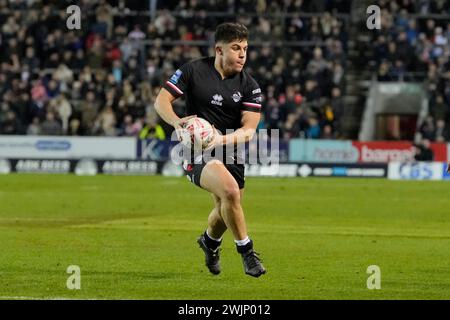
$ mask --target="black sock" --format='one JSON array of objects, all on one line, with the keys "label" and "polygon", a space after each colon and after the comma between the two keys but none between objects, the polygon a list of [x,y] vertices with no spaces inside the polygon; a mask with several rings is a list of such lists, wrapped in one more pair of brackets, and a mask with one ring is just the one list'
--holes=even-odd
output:
[{"label": "black sock", "polygon": [[207,247],[212,250],[215,250],[221,245],[222,241],[217,241],[213,239],[211,239],[208,235],[206,231],[204,233],[205,242]]},{"label": "black sock", "polygon": [[236,244],[236,246],[238,253],[242,254],[248,252],[248,251],[253,249],[253,242],[251,239],[246,245],[242,245],[242,246]]}]

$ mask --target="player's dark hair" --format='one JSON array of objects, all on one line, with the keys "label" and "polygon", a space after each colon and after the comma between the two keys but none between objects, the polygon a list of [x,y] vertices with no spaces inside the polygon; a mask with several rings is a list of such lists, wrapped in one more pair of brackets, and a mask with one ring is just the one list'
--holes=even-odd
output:
[{"label": "player's dark hair", "polygon": [[227,22],[229,23],[223,23],[219,25],[216,29],[215,34],[215,43],[221,42],[229,43],[237,40],[239,41],[248,40],[249,35],[249,31],[243,24],[239,23],[233,23]]}]

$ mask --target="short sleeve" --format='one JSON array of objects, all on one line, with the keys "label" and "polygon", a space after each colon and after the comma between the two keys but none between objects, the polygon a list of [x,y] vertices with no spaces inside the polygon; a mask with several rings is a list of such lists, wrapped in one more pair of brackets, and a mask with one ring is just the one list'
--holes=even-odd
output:
[{"label": "short sleeve", "polygon": [[254,79],[250,78],[247,82],[247,84],[246,88],[244,92],[244,96],[242,102],[242,108],[240,108],[244,111],[251,111],[260,113],[262,108],[262,93],[260,88],[258,84]]},{"label": "short sleeve", "polygon": [[191,69],[189,64],[184,64],[180,69],[176,70],[174,74],[163,84],[163,87],[170,92],[173,96],[177,98],[183,95],[187,89],[190,77],[191,77]]}]

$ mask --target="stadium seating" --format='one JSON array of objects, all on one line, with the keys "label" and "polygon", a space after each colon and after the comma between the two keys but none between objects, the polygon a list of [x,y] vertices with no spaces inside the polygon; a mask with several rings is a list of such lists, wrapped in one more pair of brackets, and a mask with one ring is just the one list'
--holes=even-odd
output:
[{"label": "stadium seating", "polygon": [[[443,13],[449,14],[448,1],[422,1],[417,6],[411,1],[379,1],[383,14],[383,31],[370,33],[361,54],[355,54],[353,37],[359,32],[350,19],[354,4],[350,1],[307,0],[301,1],[230,1],[210,0],[157,1],[153,11],[143,1],[81,1],[82,30],[68,30],[66,25],[68,1],[10,1],[0,0],[0,134],[86,135],[154,137],[162,128],[169,135],[171,128],[158,119],[153,106],[160,84],[185,62],[213,53],[212,48],[214,28],[221,22],[238,20],[250,28],[251,36],[247,67],[260,84],[264,93],[264,115],[260,128],[280,129],[283,138],[356,139],[365,96],[354,91],[356,80],[368,80],[373,73],[379,81],[425,81],[429,86],[432,121],[444,120],[440,140],[448,140],[447,130],[450,98],[449,53],[450,49],[450,24]],[[176,104],[179,114],[183,109],[182,101]],[[365,54],[371,62],[367,65]]]}]

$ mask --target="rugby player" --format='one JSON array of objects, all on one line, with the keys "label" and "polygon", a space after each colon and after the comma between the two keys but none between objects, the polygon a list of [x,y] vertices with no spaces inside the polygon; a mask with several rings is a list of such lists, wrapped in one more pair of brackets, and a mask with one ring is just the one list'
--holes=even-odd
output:
[{"label": "rugby player", "polygon": [[[155,108],[160,117],[179,132],[190,118],[197,116],[205,119],[215,127],[215,135],[210,147],[227,149],[230,144],[235,152],[231,156],[224,151],[225,157],[190,163],[183,166],[186,174],[192,183],[213,194],[214,207],[209,215],[207,228],[197,241],[200,247],[204,251],[206,265],[211,273],[217,276],[221,271],[219,257],[219,250],[224,232],[228,229],[232,232],[238,253],[241,254],[245,273],[256,278],[267,272],[253,248],[253,242],[248,236],[246,223],[241,203],[245,186],[244,163],[239,163],[235,145],[249,141],[254,136],[260,118],[262,95],[259,85],[244,69],[247,55],[249,32],[244,25],[237,23],[225,23],[218,26],[215,33],[215,56],[203,58],[189,62],[182,66],[165,82],[156,99]],[[187,117],[179,118],[173,110],[172,101],[185,95]],[[233,129],[232,133],[225,134],[227,129]]]}]

